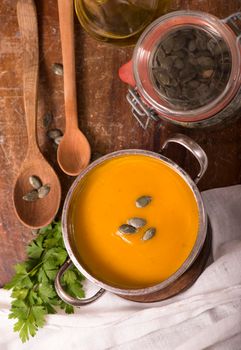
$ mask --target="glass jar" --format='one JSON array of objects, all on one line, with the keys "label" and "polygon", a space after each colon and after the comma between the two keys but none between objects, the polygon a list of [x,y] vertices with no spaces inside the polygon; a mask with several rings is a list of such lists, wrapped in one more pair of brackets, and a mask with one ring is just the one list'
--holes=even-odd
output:
[{"label": "glass jar", "polygon": [[139,39],[135,48],[132,60],[120,68],[119,74],[121,79],[130,85],[127,98],[132,107],[133,114],[143,128],[147,128],[150,119],[158,120],[163,119],[187,127],[201,127],[215,124],[231,117],[236,110],[241,106],[241,67],[240,63],[241,45],[241,13],[234,14],[225,19],[221,20],[210,14],[192,11],[177,11],[161,17],[154,22],[147,28]]},{"label": "glass jar", "polygon": [[107,42],[123,46],[132,44],[136,42],[140,34],[148,24],[149,24],[157,17],[164,13],[167,3],[171,0],[75,0],[75,5],[76,13],[80,22],[86,31],[93,37],[98,40]]}]

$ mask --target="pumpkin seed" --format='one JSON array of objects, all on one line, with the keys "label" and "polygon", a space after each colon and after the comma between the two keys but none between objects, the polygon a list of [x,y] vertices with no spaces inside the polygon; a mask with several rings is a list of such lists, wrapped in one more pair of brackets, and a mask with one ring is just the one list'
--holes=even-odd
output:
[{"label": "pumpkin seed", "polygon": [[166,70],[162,70],[156,69],[155,79],[156,77],[156,79],[160,84],[165,86],[170,84],[171,83],[171,79]]},{"label": "pumpkin seed", "polygon": [[185,34],[182,34],[180,30],[180,36],[179,34],[177,38],[176,36],[173,47],[173,51],[178,51],[182,49],[186,46],[186,39]]},{"label": "pumpkin seed", "polygon": [[58,137],[62,136],[63,134],[61,130],[59,129],[52,129],[47,132],[47,136],[51,139],[54,140]]},{"label": "pumpkin seed", "polygon": [[136,200],[136,206],[137,208],[141,208],[145,207],[152,201],[152,197],[150,196],[145,195],[140,197]]},{"label": "pumpkin seed", "polygon": [[159,64],[160,65],[162,61],[162,58],[163,60],[166,56],[166,55],[162,48],[160,47],[158,52],[157,55],[157,60]]},{"label": "pumpkin seed", "polygon": [[46,184],[45,185],[41,187],[38,191],[38,198],[43,198],[47,196],[50,191],[50,185]]},{"label": "pumpkin seed", "polygon": [[164,50],[166,54],[170,54],[173,49],[173,47],[174,41],[172,37],[168,37],[167,40],[166,40],[162,43],[162,47]]},{"label": "pumpkin seed", "polygon": [[53,114],[49,111],[44,115],[43,120],[43,124],[45,128],[48,128],[52,122],[53,120]]},{"label": "pumpkin seed", "polygon": [[178,69],[179,69],[179,70],[184,68],[184,63],[182,59],[180,58],[176,58],[176,59],[174,63],[174,67]]},{"label": "pumpkin seed", "polygon": [[167,71],[171,69],[173,65],[173,63],[175,59],[175,56],[174,58],[171,56],[167,56],[166,58],[161,61],[160,66],[162,69]]},{"label": "pumpkin seed", "polygon": [[31,231],[33,235],[37,235],[39,231],[39,229],[32,229]]},{"label": "pumpkin seed", "polygon": [[136,228],[137,229],[142,227],[146,225],[147,221],[145,219],[136,217],[134,217],[127,220],[128,224]]},{"label": "pumpkin seed", "polygon": [[187,63],[185,67],[180,73],[180,78],[184,84],[185,83],[188,82],[194,79],[196,75],[196,70],[194,66],[188,63]]},{"label": "pumpkin seed", "polygon": [[200,84],[200,82],[196,80],[192,80],[190,81],[189,81],[187,85],[188,85],[189,88],[196,89]]},{"label": "pumpkin seed", "polygon": [[195,40],[191,40],[188,45],[188,49],[191,53],[192,52],[196,50],[196,41]]},{"label": "pumpkin seed", "polygon": [[61,76],[63,76],[63,64],[58,63],[54,63],[52,66],[52,70],[54,74]]},{"label": "pumpkin seed", "polygon": [[168,98],[176,98],[177,96],[177,89],[176,89],[173,87],[166,87],[166,94]]},{"label": "pumpkin seed", "polygon": [[54,141],[56,145],[59,145],[63,137],[64,136],[59,136],[55,138]]},{"label": "pumpkin seed", "polygon": [[214,67],[214,63],[213,59],[209,57],[202,56],[197,59],[198,64],[202,66],[203,67],[208,68],[212,68]]},{"label": "pumpkin seed", "polygon": [[23,199],[24,200],[28,202],[32,202],[36,201],[39,197],[38,195],[38,191],[37,190],[33,190],[29,192],[22,197]]},{"label": "pumpkin seed", "polygon": [[210,52],[213,53],[217,45],[216,41],[212,39],[210,39],[207,43],[207,47]]},{"label": "pumpkin seed", "polygon": [[149,240],[155,236],[156,232],[156,228],[152,227],[153,228],[148,228],[150,229],[146,230],[142,238],[143,241],[145,241]]},{"label": "pumpkin seed", "polygon": [[39,177],[35,176],[30,176],[29,178],[29,182],[32,187],[37,190],[42,186],[42,182]]},{"label": "pumpkin seed", "polygon": [[186,50],[180,50],[175,52],[176,58],[186,59],[186,55],[187,55],[185,51]]},{"label": "pumpkin seed", "polygon": [[121,234],[132,234],[136,233],[137,229],[133,226],[128,224],[124,224],[120,226],[118,230]]},{"label": "pumpkin seed", "polygon": [[213,73],[213,70],[211,69],[207,70],[205,70],[202,72],[202,76],[205,80],[206,79],[212,78],[211,77]]},{"label": "pumpkin seed", "polygon": [[207,38],[206,34],[205,36],[202,36],[201,31],[200,33],[196,32],[197,40],[196,38],[196,43],[197,47],[201,50],[205,50],[207,47]]}]

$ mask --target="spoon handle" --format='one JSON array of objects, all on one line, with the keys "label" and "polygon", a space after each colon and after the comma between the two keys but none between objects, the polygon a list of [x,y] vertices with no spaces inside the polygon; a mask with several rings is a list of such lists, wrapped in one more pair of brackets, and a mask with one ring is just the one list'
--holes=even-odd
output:
[{"label": "spoon handle", "polygon": [[66,127],[66,131],[70,129],[78,127],[78,117],[76,97],[76,85],[75,62],[74,35],[74,23],[73,18],[74,13],[73,0],[58,0],[59,19],[61,40],[62,52],[63,63],[64,69],[64,89],[65,105]]},{"label": "spoon handle", "polygon": [[17,4],[17,14],[20,31],[22,37],[23,49],[23,89],[25,113],[28,137],[28,152],[38,151],[36,129],[37,107],[37,89],[38,81],[39,59],[38,34],[37,17],[34,0],[19,0]]}]

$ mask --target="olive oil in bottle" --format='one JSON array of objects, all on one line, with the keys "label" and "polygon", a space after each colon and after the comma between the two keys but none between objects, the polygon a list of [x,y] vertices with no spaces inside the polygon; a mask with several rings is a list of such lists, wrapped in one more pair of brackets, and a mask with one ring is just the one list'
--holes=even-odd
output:
[{"label": "olive oil in bottle", "polygon": [[145,27],[149,24],[156,18],[165,12],[166,6],[169,0],[75,0],[75,4],[76,12],[80,22],[84,28],[90,35],[98,40],[116,44],[121,46],[134,44]]}]

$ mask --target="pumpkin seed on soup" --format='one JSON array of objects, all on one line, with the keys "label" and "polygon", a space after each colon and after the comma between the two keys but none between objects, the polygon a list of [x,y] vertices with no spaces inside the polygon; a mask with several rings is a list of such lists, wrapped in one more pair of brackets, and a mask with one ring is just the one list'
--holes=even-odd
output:
[{"label": "pumpkin seed on soup", "polygon": [[143,241],[146,241],[151,239],[155,236],[156,232],[156,228],[152,227],[152,228],[147,229],[144,234],[142,238]]},{"label": "pumpkin seed on soup", "polygon": [[145,219],[136,217],[134,217],[129,219],[128,219],[127,223],[132,226],[136,228],[137,229],[142,227],[146,225],[147,221]]},{"label": "pumpkin seed on soup", "polygon": [[128,224],[124,224],[120,226],[118,230],[118,232],[120,232],[122,234],[132,234],[136,233],[137,229],[133,226]]},{"label": "pumpkin seed on soup", "polygon": [[136,201],[136,206],[137,208],[141,208],[145,207],[152,201],[152,197],[147,195],[146,195],[139,197]]}]

